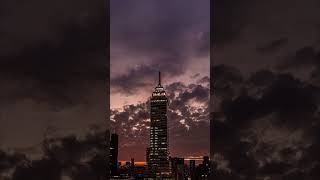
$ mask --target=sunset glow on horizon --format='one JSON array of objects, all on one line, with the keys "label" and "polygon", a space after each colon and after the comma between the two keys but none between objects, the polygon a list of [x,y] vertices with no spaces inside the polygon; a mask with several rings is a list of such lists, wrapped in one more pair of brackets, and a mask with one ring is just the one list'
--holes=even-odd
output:
[{"label": "sunset glow on horizon", "polygon": [[158,71],[162,72],[162,83],[169,99],[168,114],[169,151],[172,156],[181,156],[198,154],[203,155],[209,154],[209,73],[210,69],[209,58],[209,21],[210,17],[209,0],[205,0],[200,3],[195,1],[192,5],[187,3],[182,4],[172,1],[170,6],[164,5],[167,3],[144,0],[135,3],[125,0],[125,2],[119,3],[115,1],[111,4],[111,35],[110,43],[111,85],[110,89],[111,123],[111,132],[119,133],[119,159],[134,159],[140,162],[146,161],[146,149],[149,145],[150,122],[149,99],[158,81]]}]

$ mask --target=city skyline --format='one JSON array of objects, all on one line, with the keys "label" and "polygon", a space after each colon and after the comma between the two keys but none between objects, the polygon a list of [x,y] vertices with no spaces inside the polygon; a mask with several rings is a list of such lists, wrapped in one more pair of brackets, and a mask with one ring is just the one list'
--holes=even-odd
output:
[{"label": "city skyline", "polygon": [[[167,107],[170,162],[175,179],[205,177],[211,170],[214,180],[245,179],[286,180],[320,180],[320,51],[320,0],[314,0],[168,0],[106,0],[48,1],[44,0],[22,1],[0,0],[0,58],[0,180],[109,180],[109,173],[121,174],[124,179],[148,177],[146,162],[150,137],[150,96],[158,82],[157,71],[163,72],[163,87],[170,102]],[[212,159],[212,168],[208,166]]]},{"label": "city skyline", "polygon": [[[161,95],[162,96],[166,96],[167,94],[165,91],[165,84],[161,83],[166,80],[165,79],[160,77],[164,75],[159,71],[155,71],[155,74],[158,73],[158,75],[154,77],[158,77],[156,82],[159,82],[154,84],[155,87],[151,97],[148,100],[146,106],[146,110],[150,111],[152,108],[152,98],[154,98]],[[152,138],[151,138],[154,133],[154,132],[150,130],[152,129],[149,127],[153,125],[149,124],[150,125],[145,128],[149,130],[148,135],[148,136],[141,140],[140,144],[145,144],[144,150],[145,149],[149,147],[150,147],[150,143],[151,143],[156,139]],[[193,160],[193,159],[197,160],[197,163],[201,161],[203,156],[208,156],[209,154],[209,149],[204,153],[198,153],[192,156],[193,155],[179,155],[179,157],[181,157],[185,158],[189,160]],[[139,160],[140,164],[147,164],[147,159],[144,155],[142,159],[140,159],[133,155],[135,154],[133,149],[131,155],[126,158],[128,159],[119,158],[119,161],[124,162],[129,162],[131,158],[136,158]],[[158,116],[152,116],[152,110],[151,112],[147,112],[147,119],[149,120]],[[171,99],[167,99],[165,103],[165,104],[169,104]],[[113,133],[117,133],[118,134],[115,130],[116,129],[111,129],[112,134]],[[119,140],[119,144],[121,147],[121,137],[120,135],[120,139],[116,141],[118,142]],[[121,148],[119,148],[119,154],[121,154]],[[169,94],[168,96],[173,98],[173,96]],[[170,137],[168,137],[168,141],[170,142]],[[165,124],[167,124],[167,120],[165,120]],[[170,119],[168,119],[168,122],[170,122]],[[121,130],[120,129],[120,133],[121,135]],[[165,108],[166,110],[167,112],[167,108]],[[164,129],[166,132],[168,131]],[[156,98],[155,101],[157,101]],[[166,114],[165,117],[167,116]],[[170,150],[169,148],[168,151]]]},{"label": "city skyline", "polygon": [[158,71],[162,71],[164,87],[171,100],[168,113],[169,123],[169,136],[174,137],[170,142],[171,154],[175,156],[196,156],[206,154],[209,150],[209,111],[208,107],[209,101],[209,73],[210,69],[209,60],[209,50],[210,42],[209,38],[210,0],[201,1],[189,0],[182,2],[178,0],[170,1],[169,5],[165,1],[145,0],[134,2],[127,0],[121,2],[115,1],[111,3],[110,61],[111,67],[110,99],[111,115],[111,132],[116,131],[119,135],[119,159],[128,160],[133,157],[138,161],[145,161],[145,153],[147,144],[145,140],[149,137],[148,123],[148,99],[156,84]]},{"label": "city skyline", "polygon": [[[150,120],[149,133],[149,138],[144,140],[150,142],[146,148],[145,156],[146,162],[137,162],[134,157],[131,157],[130,161],[124,161],[118,160],[119,148],[119,143],[118,134],[114,133],[110,134],[110,172],[111,178],[139,178],[137,179],[146,178],[158,178],[181,180],[188,178],[195,180],[199,178],[203,179],[207,179],[209,172],[210,174],[209,156],[204,156],[199,159],[203,163],[196,163],[195,159],[186,159],[183,157],[172,157],[170,154],[170,138],[168,134],[168,122],[169,120],[167,114],[170,100],[167,96],[166,89],[164,88],[162,82],[161,73],[159,70],[158,75],[158,83],[155,87],[151,95],[149,102],[149,110],[148,115]],[[189,165],[185,162],[189,160]]]}]

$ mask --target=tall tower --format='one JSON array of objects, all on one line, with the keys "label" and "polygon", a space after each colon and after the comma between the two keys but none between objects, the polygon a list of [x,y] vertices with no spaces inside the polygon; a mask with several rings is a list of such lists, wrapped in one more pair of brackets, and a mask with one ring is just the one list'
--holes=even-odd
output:
[{"label": "tall tower", "polygon": [[168,137],[167,118],[167,110],[168,100],[166,96],[166,92],[161,84],[161,74],[159,71],[159,80],[158,84],[155,88],[154,92],[152,94],[150,101],[150,118],[151,122],[150,127],[150,143],[149,166],[152,172],[159,176],[165,176],[170,174],[169,163]]},{"label": "tall tower", "polygon": [[110,166],[111,176],[114,176],[118,174],[118,135],[114,133],[114,134],[111,135],[110,146]]}]

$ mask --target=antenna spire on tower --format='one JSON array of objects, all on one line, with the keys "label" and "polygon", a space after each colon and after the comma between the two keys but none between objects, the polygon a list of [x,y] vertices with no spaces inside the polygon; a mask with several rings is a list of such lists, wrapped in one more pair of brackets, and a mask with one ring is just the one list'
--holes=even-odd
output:
[{"label": "antenna spire on tower", "polygon": [[159,70],[159,86],[161,86],[161,72]]}]

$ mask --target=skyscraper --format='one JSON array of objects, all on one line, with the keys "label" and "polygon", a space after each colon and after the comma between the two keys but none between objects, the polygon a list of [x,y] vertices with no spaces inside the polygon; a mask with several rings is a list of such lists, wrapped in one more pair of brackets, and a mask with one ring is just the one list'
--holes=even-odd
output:
[{"label": "skyscraper", "polygon": [[191,180],[195,180],[195,171],[196,167],[195,160],[190,160],[189,163],[190,163],[189,166],[189,173]]},{"label": "skyscraper", "polygon": [[180,158],[176,157],[171,159],[172,176],[173,176],[175,180],[183,180],[185,179],[184,162],[184,158]]},{"label": "skyscraper", "polygon": [[146,161],[147,165],[149,165],[150,157],[150,149],[148,146],[146,149]]},{"label": "skyscraper", "polygon": [[114,176],[118,174],[118,136],[117,134],[113,134],[111,135],[110,146],[110,166],[111,176]]},{"label": "skyscraper", "polygon": [[134,158],[131,158],[131,167],[134,167],[135,166],[135,162]]},{"label": "skyscraper", "polygon": [[208,156],[204,156],[203,159],[203,169],[204,167],[203,171],[203,175],[205,178],[206,179],[207,179],[209,175],[211,170],[210,167],[210,161]]},{"label": "skyscraper", "polygon": [[158,84],[155,89],[150,100],[150,118],[151,122],[150,127],[150,145],[149,166],[151,171],[157,175],[165,176],[170,174],[169,163],[168,137],[167,126],[167,110],[168,100],[164,88],[161,84],[161,74],[159,71],[159,80]]},{"label": "skyscraper", "polygon": [[131,158],[130,171],[131,176],[135,175],[134,174],[135,167],[135,163],[134,158]]}]

